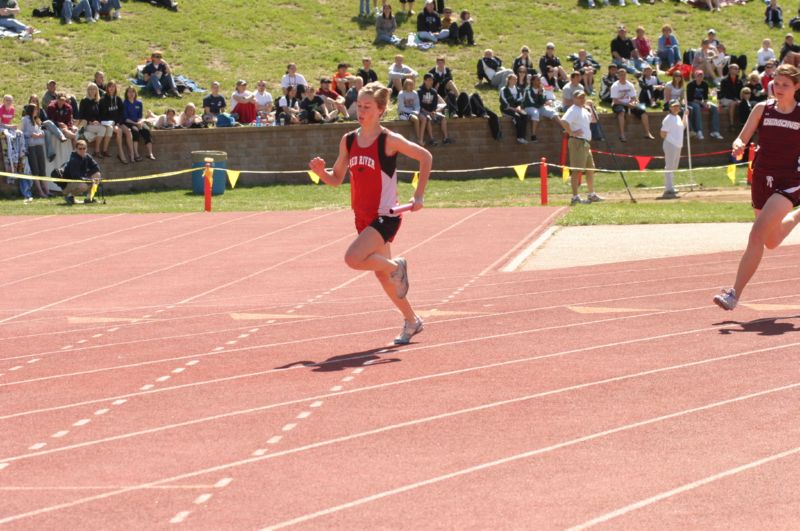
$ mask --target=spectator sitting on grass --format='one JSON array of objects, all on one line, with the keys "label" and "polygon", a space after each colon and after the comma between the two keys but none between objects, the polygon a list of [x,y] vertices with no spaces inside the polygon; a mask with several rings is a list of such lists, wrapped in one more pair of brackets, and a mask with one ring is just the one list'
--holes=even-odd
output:
[{"label": "spectator sitting on grass", "polygon": [[800,31],[800,8],[798,8],[797,15],[797,16],[791,19],[789,23],[790,27],[795,31]]},{"label": "spectator sitting on grass", "polygon": [[530,53],[528,45],[523,45],[520,50],[520,55],[516,58],[514,60],[512,68],[513,72],[519,77],[519,68],[523,66],[527,68],[528,72],[532,73],[536,71],[531,69],[533,69],[533,63],[530,57]]},{"label": "spectator sitting on grass", "polygon": [[247,89],[247,81],[241,79],[236,82],[235,89],[231,97],[231,106],[230,113],[234,115],[239,123],[244,124],[251,124],[256,121],[256,110],[255,99],[252,92]]},{"label": "spectator sitting on grass", "polygon": [[402,83],[405,78],[410,78],[416,82],[418,75],[418,73],[413,69],[404,64],[404,57],[401,55],[395,55],[394,62],[389,68],[388,75],[389,82],[394,95],[398,93],[402,90]]},{"label": "spectator sitting on grass", "polygon": [[619,139],[623,142],[627,142],[626,133],[626,115],[630,113],[640,118],[642,125],[645,137],[651,140],[655,138],[650,131],[649,124],[649,118],[644,107],[638,100],[635,87],[631,82],[627,81],[627,72],[623,69],[618,70],[618,79],[612,86],[610,91],[612,99],[612,111],[617,115],[619,128]]},{"label": "spectator sitting on grass", "polygon": [[345,101],[344,97],[332,89],[332,80],[328,78],[322,78],[320,81],[320,87],[317,89],[316,94],[321,97],[329,113],[336,111],[337,116],[347,117],[347,110],[345,106]]},{"label": "spectator sitting on grass", "polygon": [[613,85],[618,79],[618,68],[616,64],[610,63],[607,68],[607,74],[601,78],[600,93],[600,97],[602,102],[609,104],[611,103],[611,99],[610,90]]},{"label": "spectator sitting on grass", "polygon": [[636,30],[636,38],[633,39],[633,43],[637,52],[638,52],[639,59],[654,66],[658,65],[659,61],[658,56],[654,54],[651,45],[650,39],[645,36],[645,30],[642,26],[638,26]]},{"label": "spectator sitting on grass", "polygon": [[280,83],[284,94],[286,95],[290,86],[295,88],[296,97],[301,97],[307,86],[309,86],[306,80],[302,74],[297,73],[297,67],[295,63],[288,63],[286,73],[282,78]]},{"label": "spectator sitting on grass", "polygon": [[779,62],[783,62],[787,55],[794,53],[800,53],[800,45],[795,44],[793,34],[787,33],[785,37],[779,56]]},{"label": "spectator sitting on grass", "polygon": [[581,84],[585,87],[585,91],[588,95],[592,95],[594,92],[594,81],[595,67],[596,63],[591,59],[585,49],[580,49],[577,58],[573,64],[574,70],[581,74]]},{"label": "spectator sitting on grass", "polygon": [[539,64],[539,70],[543,75],[547,75],[548,70],[552,70],[556,77],[559,87],[568,82],[568,77],[565,70],[561,65],[561,61],[555,54],[555,45],[551,42],[547,42],[544,55],[540,57]]},{"label": "spectator sitting on grass", "polygon": [[672,28],[669,24],[665,24],[661,29],[662,33],[658,40],[658,49],[657,53],[662,69],[666,70],[676,64],[681,62],[681,55],[678,41],[673,32]]},{"label": "spectator sitting on grass", "polygon": [[101,71],[96,71],[92,82],[98,87],[99,92],[101,99],[105,95],[106,89],[105,74]]},{"label": "spectator sitting on grass", "polygon": [[537,75],[530,76],[528,87],[524,90],[522,106],[528,116],[531,129],[531,135],[530,139],[535,142],[537,138],[536,134],[539,123],[542,118],[556,120],[558,120],[558,115],[554,107],[547,105],[547,102],[542,85],[541,77]]},{"label": "spectator sitting on grass", "polygon": [[378,77],[376,72],[371,68],[372,62],[370,57],[362,57],[362,68],[358,69],[357,76],[361,78],[362,82],[362,86],[372,82],[378,81]]},{"label": "spectator sitting on grass", "polygon": [[756,56],[757,58],[757,72],[763,72],[766,64],[770,60],[774,62],[776,60],[776,56],[774,51],[771,47],[771,41],[768,37],[762,41],[762,46],[758,51]]},{"label": "spectator sitting on grass", "polygon": [[54,80],[49,80],[46,86],[46,90],[41,99],[41,106],[43,110],[46,110],[51,101],[55,100],[57,96],[57,82]]},{"label": "spectator sitting on grass", "polygon": [[287,87],[285,95],[280,98],[277,105],[278,106],[277,121],[278,125],[283,125],[300,124],[300,115],[299,102],[297,96],[297,87],[291,85]]},{"label": "spectator sitting on grass", "polygon": [[434,9],[434,0],[426,0],[423,10],[417,15],[417,36],[420,40],[430,42],[437,42],[441,40],[447,40],[449,37],[449,30],[443,29],[440,16]]},{"label": "spectator sitting on grass", "polygon": [[[89,191],[89,183],[99,183],[101,179],[101,174],[99,166],[95,160],[88,153],[88,149],[87,142],[83,140],[78,140],[75,148],[63,170],[63,177],[67,179],[82,181],[80,182],[69,182],[64,186],[63,191],[66,203],[70,205],[75,204],[75,194],[84,195]],[[88,194],[84,202],[89,202]]]},{"label": "spectator sitting on grass", "polygon": [[267,90],[267,83],[263,80],[259,80],[257,84],[257,91],[253,94],[255,102],[257,115],[261,117],[262,121],[266,123],[272,123],[274,116],[273,112],[274,108],[274,101],[272,95]]},{"label": "spectator sitting on grass", "polygon": [[461,41],[459,31],[460,29],[458,25],[457,19],[454,18],[452,9],[448,7],[445,7],[442,12],[441,20],[442,26],[442,30],[449,33],[448,39],[450,44],[459,44]]},{"label": "spectator sitting on grass", "polygon": [[0,0],[0,27],[19,34],[20,38],[26,40],[31,39],[34,32],[34,28],[26,25],[16,19],[15,16],[21,11],[16,0]]},{"label": "spectator sitting on grass", "polygon": [[647,107],[657,107],[664,98],[664,86],[656,75],[652,66],[648,64],[643,68],[642,76],[639,80],[640,89],[639,96],[639,101]]},{"label": "spectator sitting on grass", "polygon": [[333,75],[332,79],[333,83],[333,89],[342,96],[343,96],[355,82],[356,76],[348,72],[350,65],[347,63],[339,63],[337,66],[337,70]]},{"label": "spectator sitting on grass", "polygon": [[469,10],[461,10],[459,17],[459,30],[458,34],[460,43],[466,42],[468,46],[473,46],[475,45],[473,25],[475,21],[471,16]]},{"label": "spectator sitting on grass", "polygon": [[216,81],[213,81],[210,88],[211,93],[203,99],[203,109],[204,109],[202,118],[204,122],[211,124],[216,123],[217,117],[220,113],[225,111],[226,105],[226,100],[220,93],[220,83]]},{"label": "spectator sitting on grass", "polygon": [[513,70],[502,67],[502,61],[499,57],[495,56],[492,49],[485,49],[483,58],[479,61],[478,70],[478,75],[479,79],[485,79],[494,87],[499,89],[506,86],[506,81],[509,75],[513,74]]},{"label": "spectator sitting on grass", "polygon": [[750,91],[750,98],[754,104],[766,100],[766,92],[763,85],[762,86],[760,75],[756,72],[751,72],[748,78],[744,88],[748,88]]},{"label": "spectator sitting on grass", "polygon": [[188,103],[185,107],[183,112],[178,118],[178,125],[182,128],[195,128],[203,126],[201,117],[197,115],[195,103]]},{"label": "spectator sitting on grass", "polygon": [[16,126],[12,125],[15,115],[14,100],[12,95],[5,95],[3,98],[3,102],[0,108],[0,126],[9,129],[16,129]]},{"label": "spectator sitting on grass", "polygon": [[611,47],[612,62],[616,64],[619,68],[624,69],[628,73],[636,75],[640,74],[633,64],[632,60],[632,52],[636,49],[632,40],[627,35],[626,27],[621,25],[618,28],[616,37],[611,42],[610,49]]},{"label": "spectator sitting on grass", "polygon": [[84,16],[87,23],[94,23],[95,21],[89,0],[62,0],[61,13],[61,19],[63,24],[72,24],[73,20],[80,20],[80,16]]},{"label": "spectator sitting on grass", "polygon": [[397,23],[396,19],[392,13],[392,7],[388,4],[383,5],[381,16],[376,17],[376,42],[391,44],[400,47],[404,47],[404,41],[395,35],[397,28]]},{"label": "spectator sitting on grass", "polygon": [[765,10],[765,23],[767,23],[770,28],[776,27],[783,28],[783,21],[782,8],[778,4],[777,0],[770,0]]},{"label": "spectator sitting on grass", "polygon": [[155,51],[151,54],[151,58],[142,71],[146,85],[156,96],[162,98],[166,97],[166,92],[180,99],[181,95],[178,91],[173,78],[171,67],[164,61],[162,52]]},{"label": "spectator sitting on grass", "polygon": [[424,141],[423,131],[421,127],[420,114],[421,107],[418,93],[414,89],[414,83],[412,79],[406,79],[403,83],[403,90],[398,94],[397,101],[397,110],[399,120],[408,121],[412,123],[418,144],[422,145]]},{"label": "spectator sitting on grass", "polygon": [[121,18],[121,5],[120,0],[96,0],[95,9],[96,19],[97,16],[116,20]]},{"label": "spectator sitting on grass", "polygon": [[338,112],[336,110],[329,112],[322,97],[317,96],[313,87],[309,87],[299,105],[301,111],[300,116],[300,122],[307,124],[314,124],[329,123],[336,120],[338,116]]}]

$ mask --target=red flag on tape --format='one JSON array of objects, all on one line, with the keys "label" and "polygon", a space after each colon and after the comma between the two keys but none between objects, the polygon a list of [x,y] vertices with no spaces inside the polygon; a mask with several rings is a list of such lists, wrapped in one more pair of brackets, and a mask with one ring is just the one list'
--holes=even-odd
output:
[{"label": "red flag on tape", "polygon": [[636,160],[640,171],[642,171],[646,168],[653,157],[651,156],[636,156],[634,157]]}]

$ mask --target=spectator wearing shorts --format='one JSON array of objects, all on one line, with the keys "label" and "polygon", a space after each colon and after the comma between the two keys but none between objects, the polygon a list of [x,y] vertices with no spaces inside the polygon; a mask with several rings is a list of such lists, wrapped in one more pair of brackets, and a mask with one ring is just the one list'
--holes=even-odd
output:
[{"label": "spectator wearing shorts", "polygon": [[413,10],[413,8],[414,0],[400,0],[401,6],[401,12],[405,11],[407,15],[407,16],[411,16],[415,14]]},{"label": "spectator wearing shorts", "polygon": [[[604,200],[595,193],[593,179],[595,166],[589,144],[592,139],[591,126],[591,111],[586,108],[587,103],[585,92],[578,90],[573,95],[574,103],[561,118],[560,122],[569,137],[568,144],[569,162],[571,169],[571,186],[573,195],[570,205],[587,204]],[[582,199],[578,192],[579,178],[581,171],[585,171],[588,194],[587,199]]]},{"label": "spectator wearing shorts", "polygon": [[418,73],[413,69],[404,64],[404,56],[397,54],[394,58],[394,63],[389,67],[388,74],[389,83],[393,93],[396,94],[403,89],[402,84],[405,78],[411,78],[415,83],[418,76]]},{"label": "spectator wearing shorts", "polygon": [[272,95],[267,90],[267,85],[265,80],[259,80],[257,84],[257,89],[254,95],[257,115],[261,117],[262,122],[271,123],[274,118],[273,109],[274,111],[274,101]]},{"label": "spectator wearing shorts", "polygon": [[217,116],[226,109],[226,102],[225,97],[220,94],[220,82],[214,81],[211,85],[211,94],[205,97],[202,102],[204,111],[202,117],[204,122],[211,124],[216,123]]},{"label": "spectator wearing shorts", "polygon": [[627,80],[627,72],[623,69],[619,69],[618,74],[618,79],[612,86],[610,92],[612,100],[612,111],[617,115],[619,128],[619,139],[623,142],[627,142],[626,133],[626,115],[630,113],[641,119],[645,138],[656,139],[650,131],[649,124],[649,118],[646,112],[644,105],[639,103],[636,93],[636,89],[632,83]]},{"label": "spectator wearing shorts", "polygon": [[424,132],[421,127],[420,112],[421,110],[419,97],[418,93],[414,90],[414,83],[412,79],[406,79],[403,83],[403,90],[399,93],[397,98],[398,116],[400,120],[409,121],[413,124],[418,144],[422,145],[424,142]]},{"label": "spectator wearing shorts", "polygon": [[554,108],[547,105],[544,90],[540,76],[534,75],[530,77],[529,83],[524,92],[522,106],[528,116],[531,130],[531,141],[537,141],[536,135],[539,123],[542,118],[554,120],[558,121],[558,115]]},{"label": "spectator wearing shorts", "polygon": [[111,154],[107,151],[103,151],[103,145],[107,146],[113,136],[114,130],[113,125],[107,125],[103,124],[100,110],[100,102],[99,89],[95,83],[91,82],[87,85],[86,93],[86,97],[82,99],[79,105],[79,117],[78,126],[83,132],[83,137],[89,142],[94,142],[94,147],[93,156],[98,159]]},{"label": "spectator wearing shorts", "polygon": [[433,87],[433,75],[426,73],[423,78],[423,83],[418,90],[418,94],[420,102],[420,120],[423,133],[427,130],[429,137],[428,145],[433,146],[438,145],[432,133],[432,124],[436,123],[440,124],[443,137],[442,143],[445,145],[453,143],[453,140],[449,138],[447,124],[447,118],[439,110],[440,105],[443,107],[445,103]]}]

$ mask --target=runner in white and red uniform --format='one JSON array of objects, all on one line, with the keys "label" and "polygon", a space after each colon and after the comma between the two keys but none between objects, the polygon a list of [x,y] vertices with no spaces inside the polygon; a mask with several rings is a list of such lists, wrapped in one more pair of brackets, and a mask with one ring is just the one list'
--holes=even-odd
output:
[{"label": "runner in white and red uniform", "polygon": [[345,253],[345,263],[355,270],[373,270],[385,292],[403,315],[405,320],[401,332],[393,342],[399,345],[408,344],[413,336],[422,331],[423,323],[413,310],[406,296],[409,287],[406,258],[400,257],[392,259],[390,246],[400,226],[402,217],[390,214],[390,209],[397,204],[396,157],[401,153],[419,162],[419,178],[412,202],[412,212],[421,209],[432,162],[431,154],[422,147],[382,127],[380,121],[388,103],[390,91],[378,82],[368,84],[359,91],[357,102],[359,129],[343,136],[340,142],[338,157],[331,172],[325,168],[325,161],[318,157],[309,162],[309,168],[327,184],[337,186],[342,183],[349,169],[351,185],[351,201],[358,235]]},{"label": "runner in white and red uniform", "polygon": [[775,99],[760,103],[755,106],[741,132],[733,144],[733,153],[737,160],[741,158],[744,148],[754,134],[758,131],[759,148],[754,162],[751,195],[756,218],[749,237],[747,248],[741,258],[734,287],[723,289],[712,301],[725,310],[734,310],[745,287],[759,266],[765,248],[775,249],[800,221],[800,210],[792,210],[800,204],[800,106],[795,99],[800,89],[800,70],[792,65],[784,64],[779,67],[773,81]]}]

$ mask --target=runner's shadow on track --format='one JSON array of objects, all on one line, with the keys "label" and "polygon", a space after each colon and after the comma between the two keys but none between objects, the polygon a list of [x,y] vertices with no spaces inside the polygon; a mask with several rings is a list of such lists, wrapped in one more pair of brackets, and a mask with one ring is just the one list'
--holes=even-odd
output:
[{"label": "runner's shadow on track", "polygon": [[720,334],[727,335],[744,332],[754,333],[765,336],[777,336],[792,332],[800,332],[800,329],[790,322],[777,322],[780,320],[799,319],[800,315],[794,316],[766,318],[747,322],[731,321],[725,321],[714,324],[719,326],[730,325],[740,325],[741,329],[721,329]]},{"label": "runner's shadow on track", "polygon": [[332,357],[322,362],[307,361],[299,361],[275,368],[278,369],[287,369],[298,366],[305,366],[311,368],[313,372],[332,372],[341,371],[350,368],[358,368],[366,366],[373,366],[381,364],[392,363],[402,361],[399,358],[383,357],[378,354],[387,355],[398,351],[394,348],[381,347],[364,351],[351,353]]}]

